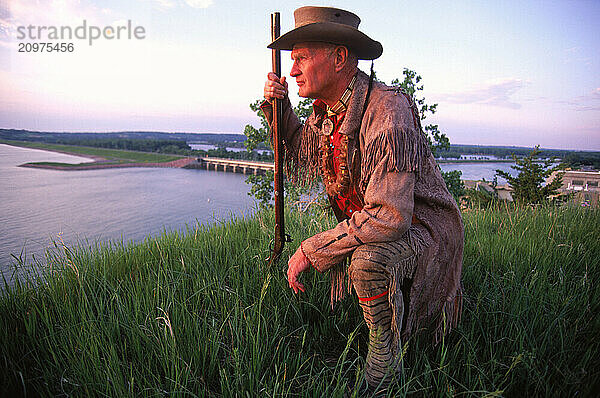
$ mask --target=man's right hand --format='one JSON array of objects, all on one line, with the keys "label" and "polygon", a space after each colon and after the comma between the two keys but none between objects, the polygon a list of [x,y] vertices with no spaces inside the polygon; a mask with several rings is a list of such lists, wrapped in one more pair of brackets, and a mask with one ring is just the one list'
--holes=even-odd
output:
[{"label": "man's right hand", "polygon": [[288,94],[288,85],[285,76],[278,78],[276,74],[270,71],[267,76],[267,80],[264,87],[264,96],[267,101],[272,102],[274,98],[280,99],[284,99]]},{"label": "man's right hand", "polygon": [[310,263],[302,250],[301,245],[288,261],[288,268],[287,273],[289,286],[293,289],[296,294],[300,291],[304,292],[305,288],[303,284],[297,280],[301,273],[307,271],[310,267]]}]

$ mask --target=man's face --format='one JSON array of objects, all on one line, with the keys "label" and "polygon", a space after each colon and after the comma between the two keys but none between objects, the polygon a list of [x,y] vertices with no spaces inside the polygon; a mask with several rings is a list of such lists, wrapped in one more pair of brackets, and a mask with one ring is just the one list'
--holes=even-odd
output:
[{"label": "man's face", "polygon": [[291,53],[293,64],[290,75],[295,78],[299,89],[299,96],[304,97],[309,97],[315,99],[320,99],[327,98],[335,73],[335,70],[331,46],[324,45],[317,43],[302,43],[295,45]]}]

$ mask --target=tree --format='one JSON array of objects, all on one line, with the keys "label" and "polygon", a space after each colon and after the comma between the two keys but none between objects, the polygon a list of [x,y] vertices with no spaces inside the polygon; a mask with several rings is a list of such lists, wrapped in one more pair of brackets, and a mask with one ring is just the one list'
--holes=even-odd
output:
[{"label": "tree", "polygon": [[461,178],[462,174],[461,170],[452,170],[454,171],[444,172],[442,170],[442,175],[445,181],[447,187],[449,191],[457,202],[459,201],[459,198],[465,194],[465,187],[463,182]]},{"label": "tree", "polygon": [[513,195],[514,201],[524,204],[538,204],[546,201],[550,195],[558,194],[558,190],[562,184],[562,173],[558,173],[554,179],[549,183],[544,185],[545,180],[555,171],[563,169],[563,165],[558,165],[551,167],[554,162],[554,158],[544,160],[540,162],[538,158],[540,151],[537,145],[528,155],[520,159],[513,155],[513,158],[516,164],[510,167],[518,172],[518,176],[514,177],[505,171],[500,170],[496,170],[496,175],[503,177],[514,190]]},{"label": "tree", "polygon": [[[397,78],[391,81],[391,85],[400,87],[412,98],[417,108],[423,129],[429,144],[431,150],[434,156],[443,151],[448,151],[450,147],[450,142],[446,134],[441,132],[437,124],[433,124],[423,125],[423,121],[427,118],[428,114],[436,114],[438,103],[430,105],[426,103],[424,97],[419,97],[419,92],[424,90],[424,85],[421,83],[422,77],[412,70],[404,68],[403,72],[404,78],[402,82]],[[461,179],[462,172],[458,170],[448,172],[440,171],[448,189],[457,201],[460,196],[464,195],[464,185]]]},{"label": "tree", "polygon": [[[425,120],[429,113],[433,115],[437,110],[438,103],[429,105],[425,102],[425,98],[417,95],[425,88],[421,82],[422,77],[412,70],[404,68],[403,72],[404,78],[402,82],[397,78],[391,81],[391,85],[400,87],[412,98],[418,110],[421,122]],[[437,124],[422,125],[423,129],[425,133],[433,154],[436,155],[438,151],[450,149],[450,143],[448,138],[445,133],[440,132]]]},{"label": "tree", "polygon": [[253,126],[249,124],[245,125],[244,134],[248,137],[244,144],[248,152],[250,152],[257,148],[261,144],[266,142],[269,137],[269,127],[268,122],[264,116],[260,107],[263,100],[259,99],[249,105],[251,110],[255,112],[259,118],[261,127],[257,129]]}]

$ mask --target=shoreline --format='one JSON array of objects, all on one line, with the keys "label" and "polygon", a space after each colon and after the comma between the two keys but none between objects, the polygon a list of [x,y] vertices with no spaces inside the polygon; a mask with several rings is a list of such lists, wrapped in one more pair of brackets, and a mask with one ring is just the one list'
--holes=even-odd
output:
[{"label": "shoreline", "polygon": [[[0,141],[0,145],[5,145],[25,149],[36,150],[63,154],[73,156],[90,159],[94,162],[88,162],[90,163],[104,161],[108,161],[108,159],[98,156],[81,154],[79,153],[64,151],[54,149],[42,148],[38,148],[18,145],[13,143],[4,142]],[[23,166],[23,165],[19,165],[19,167]],[[85,163],[80,163],[83,164]]]},{"label": "shoreline", "polygon": [[26,163],[16,166],[18,167],[66,171],[71,170],[77,171],[113,168],[148,167],[153,168],[183,168],[197,161],[195,157],[185,157],[181,156],[177,159],[165,162],[131,162],[113,163],[110,159],[100,156],[49,148],[39,148],[19,145],[16,143],[0,142],[2,144],[19,148],[44,151],[63,154],[92,160],[89,162],[75,164],[63,163],[64,164],[49,162],[36,162]]},{"label": "shoreline", "polygon": [[168,162],[151,162],[145,163],[141,162],[123,163],[111,163],[93,162],[81,164],[67,165],[63,166],[54,164],[25,163],[17,167],[34,168],[41,169],[74,171],[89,170],[115,168],[148,167],[151,168],[184,168],[189,165],[196,162],[196,158],[190,158],[188,157]]}]

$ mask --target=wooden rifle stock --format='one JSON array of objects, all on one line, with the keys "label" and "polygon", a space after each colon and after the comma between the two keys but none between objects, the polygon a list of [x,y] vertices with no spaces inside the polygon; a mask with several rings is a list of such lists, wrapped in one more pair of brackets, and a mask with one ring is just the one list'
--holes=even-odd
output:
[{"label": "wooden rifle stock", "polygon": [[[291,240],[285,235],[284,222],[284,197],[283,164],[283,139],[280,125],[282,118],[282,100],[276,98],[272,104],[273,110],[272,133],[272,139],[274,155],[274,194],[275,216],[275,236],[271,254],[268,260],[270,266],[278,261],[280,254],[282,253],[285,242]],[[278,11],[271,15],[271,31],[272,41],[276,40],[280,35],[280,15]],[[279,77],[281,77],[281,50],[272,49],[272,71]]]}]

